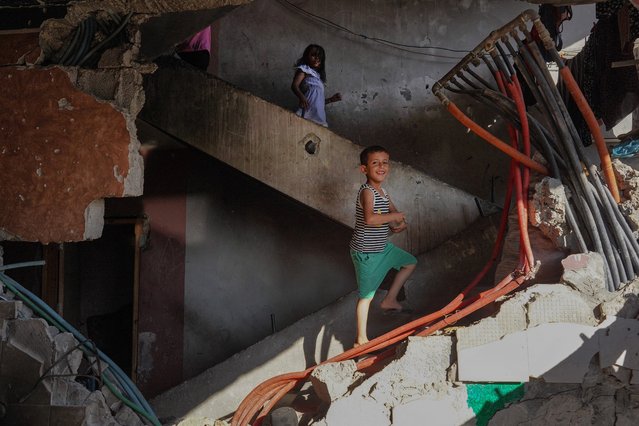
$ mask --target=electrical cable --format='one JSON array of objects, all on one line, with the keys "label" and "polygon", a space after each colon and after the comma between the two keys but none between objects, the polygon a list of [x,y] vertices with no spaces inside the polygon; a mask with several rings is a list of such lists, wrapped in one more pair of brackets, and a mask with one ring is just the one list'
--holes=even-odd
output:
[{"label": "electrical cable", "polygon": [[103,374],[108,374],[113,375],[117,383],[125,391],[127,400],[122,399],[125,404],[132,403],[136,408],[130,407],[156,426],[161,426],[157,418],[149,404],[129,378],[108,356],[94,346],[88,346],[88,340],[49,306],[31,292],[22,286],[10,277],[0,272],[0,281],[12,291],[13,293],[50,324],[54,325],[59,329],[69,332],[80,342],[82,350],[96,351],[97,355],[108,365]]},{"label": "electrical cable", "polygon": [[299,14],[305,17],[340,31],[347,33],[352,36],[375,42],[379,44],[394,48],[398,50],[419,55],[447,59],[453,59],[458,60],[462,58],[458,57],[422,52],[417,52],[409,49],[428,49],[439,50],[462,53],[467,53],[468,50],[453,49],[439,46],[423,46],[398,43],[381,38],[368,36],[364,34],[356,32],[335,22],[306,10],[294,4],[287,0],[276,0],[285,7],[289,7]]}]

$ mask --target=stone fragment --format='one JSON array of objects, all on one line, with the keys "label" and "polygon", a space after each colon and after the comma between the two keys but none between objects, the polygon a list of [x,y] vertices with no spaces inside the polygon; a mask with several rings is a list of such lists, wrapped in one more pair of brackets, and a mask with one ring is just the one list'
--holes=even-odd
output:
[{"label": "stone fragment", "polygon": [[627,219],[632,230],[636,233],[639,228],[639,172],[627,165],[616,159],[613,162],[613,168],[618,183],[622,201],[619,205],[621,211]]},{"label": "stone fragment", "polygon": [[357,370],[356,364],[354,360],[347,360],[342,362],[330,363],[321,365],[315,368],[311,375],[311,382],[316,393],[323,401],[330,402],[335,400],[343,395],[347,392],[349,387],[354,382],[354,374]]},{"label": "stone fragment", "polygon": [[498,340],[481,345],[457,350],[458,376],[458,381],[479,382],[487,381],[502,382],[518,382],[527,381],[529,376],[528,363],[528,350],[525,330],[506,335]]},{"label": "stone fragment", "polygon": [[637,295],[639,292],[639,280],[636,280],[626,285],[616,292],[612,294],[612,297],[602,303],[598,308],[598,310],[603,317],[614,316],[621,318],[636,318],[639,314],[639,298]]},{"label": "stone fragment", "polygon": [[83,355],[78,346],[78,342],[71,333],[65,332],[55,335],[53,340],[55,352],[54,355],[54,360],[57,361],[64,357],[64,361],[58,362],[52,370],[54,374],[77,374]]},{"label": "stone fragment", "polygon": [[566,217],[566,204],[570,194],[566,187],[559,180],[545,176],[540,182],[535,185],[535,191],[533,197],[529,202],[529,218],[532,225],[539,228],[545,236],[551,240],[556,247],[569,249],[575,245],[573,236],[567,225]]},{"label": "stone fragment", "polygon": [[561,261],[564,271],[560,281],[589,297],[601,301],[605,297],[606,289],[606,283],[603,258],[599,253],[593,252],[570,255]]},{"label": "stone fragment", "polygon": [[90,394],[87,399],[87,403],[85,412],[86,414],[83,426],[120,426],[116,420],[115,420],[106,404],[103,394],[99,391],[95,391]]},{"label": "stone fragment", "polygon": [[87,398],[90,394],[89,390],[81,384],[71,380],[60,378],[54,378],[51,382],[51,405],[84,405]]}]

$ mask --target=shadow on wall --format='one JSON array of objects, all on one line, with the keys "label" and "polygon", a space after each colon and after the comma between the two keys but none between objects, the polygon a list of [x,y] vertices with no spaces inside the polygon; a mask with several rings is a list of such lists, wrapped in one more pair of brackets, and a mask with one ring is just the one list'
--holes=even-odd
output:
[{"label": "shadow on wall", "polygon": [[639,313],[639,306],[635,294],[628,294],[624,306],[617,312],[620,317],[610,316],[596,327],[570,323],[546,323],[526,330],[527,354],[519,359],[527,365],[531,381],[527,383],[481,383],[467,384],[468,399],[467,403],[477,417],[468,423],[464,426],[493,424],[500,425],[525,423],[534,418],[539,418],[551,424],[561,421],[577,425],[587,417],[597,416],[600,421],[614,423],[618,416],[630,418],[639,414],[639,410],[626,402],[639,393],[633,384],[637,379],[635,375],[639,369],[639,322],[636,318]]},{"label": "shadow on wall", "polygon": [[466,385],[468,395],[467,404],[472,409],[476,416],[474,420],[466,422],[465,426],[486,426],[495,413],[513,401],[519,401],[524,395],[525,390],[523,383],[475,383]]}]

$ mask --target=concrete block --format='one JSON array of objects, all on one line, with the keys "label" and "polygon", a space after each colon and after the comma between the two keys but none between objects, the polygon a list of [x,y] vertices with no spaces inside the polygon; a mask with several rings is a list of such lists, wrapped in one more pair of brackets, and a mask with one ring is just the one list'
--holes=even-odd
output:
[{"label": "concrete block", "polygon": [[[34,387],[38,381],[41,373],[44,371],[42,361],[33,357],[30,353],[25,352],[8,342],[0,342],[3,347],[2,352],[2,358],[0,364],[0,377],[3,377],[11,387],[11,391],[9,394],[9,402],[16,402],[21,398],[32,392]],[[50,404],[50,394],[48,397],[41,395],[40,390],[38,388],[37,400],[30,399],[28,402]],[[32,398],[37,396],[32,394]],[[41,384],[39,388],[42,388]]]},{"label": "concrete block", "polygon": [[593,326],[599,324],[593,314],[595,303],[588,303],[584,297],[578,292],[566,286],[558,284],[543,284],[534,286],[531,290],[534,295],[531,298],[526,307],[528,318],[528,327],[533,327],[537,325],[549,323],[570,323],[591,325]]},{"label": "concrete block", "polygon": [[518,294],[500,305],[498,314],[494,317],[484,319],[472,326],[461,328],[456,331],[457,341],[456,347],[458,352],[463,349],[483,345],[487,343],[496,341],[508,334],[524,330],[527,324],[526,318],[526,314],[523,303],[520,302],[522,298],[527,299],[529,295],[523,294]]},{"label": "concrete block", "polygon": [[606,292],[605,275],[603,258],[600,254],[593,252],[569,255],[561,263],[564,269],[561,281],[562,282],[587,296],[595,299],[602,300]]},{"label": "concrete block", "polygon": [[405,345],[398,350],[397,358],[388,364],[380,371],[364,381],[352,390],[352,394],[358,394],[365,398],[369,396],[388,407],[399,405],[405,401],[419,397],[433,388],[445,386],[447,375],[446,371],[451,366],[452,336],[429,336],[427,337],[409,337]]},{"label": "concrete block", "polygon": [[357,370],[356,364],[354,360],[348,360],[343,362],[324,364],[317,367],[312,373],[310,378],[315,392],[324,402],[330,402],[335,400],[343,395],[348,391],[348,387],[353,383],[354,378],[354,374]]},{"label": "concrete block", "polygon": [[56,364],[52,370],[54,374],[77,374],[83,355],[79,349],[71,350],[78,345],[78,341],[74,338],[72,334],[64,332],[55,335],[53,340],[54,348],[54,360],[57,360],[64,356],[65,360]]},{"label": "concrete block", "polygon": [[87,398],[90,394],[90,391],[80,384],[72,380],[61,378],[55,378],[51,380],[51,405],[84,405]]},{"label": "concrete block", "polygon": [[13,319],[17,318],[18,312],[18,305],[22,303],[18,301],[8,301],[0,300],[0,319]]},{"label": "concrete block", "polygon": [[144,424],[139,416],[131,409],[127,405],[122,404],[121,408],[117,412],[114,417],[117,422],[121,425],[134,426],[144,426]]},{"label": "concrete block", "polygon": [[614,316],[622,318],[636,318],[639,314],[639,298],[637,294],[639,293],[639,281],[632,281],[617,292],[613,293],[613,297],[603,302],[598,308],[603,316]]},{"label": "concrete block", "polygon": [[113,417],[109,409],[101,392],[96,391],[91,393],[87,399],[86,411],[84,426],[119,426],[117,422]]},{"label": "concrete block", "polygon": [[595,337],[596,328],[579,324],[557,323],[555,324],[543,324],[527,330],[528,344],[529,376],[538,378],[542,378],[548,383],[582,383],[584,375],[588,372],[590,361],[599,349],[599,340]]},{"label": "concrete block", "polygon": [[613,365],[621,366],[639,371],[639,320],[609,317],[601,324],[600,329],[604,331],[599,335],[600,347],[600,366],[603,368]]},{"label": "concrete block", "polygon": [[50,415],[49,426],[82,426],[85,416],[85,406],[50,406]]},{"label": "concrete block", "polygon": [[2,425],[20,426],[49,425],[50,415],[50,406],[38,404],[18,404],[10,403],[7,407],[7,411],[5,416],[2,420]]},{"label": "concrete block", "polygon": [[52,341],[55,335],[60,332],[54,327],[50,327],[42,318],[32,318],[30,319],[10,321],[8,327],[8,341],[15,347],[27,353],[44,364],[45,369],[51,365],[53,354],[53,348]]},{"label": "concrete block", "polygon": [[502,382],[518,382],[527,381],[529,377],[528,366],[528,353],[526,332],[520,331],[505,336],[501,339],[486,344],[457,350],[458,376],[458,381],[481,382],[487,381]]},{"label": "concrete block", "polygon": [[332,403],[327,412],[326,417],[326,424],[330,426],[352,426],[356,425],[377,426],[390,426],[391,422],[389,416],[389,411],[384,405],[370,398],[366,398],[360,395],[349,395]]},{"label": "concrete block", "polygon": [[447,392],[443,392],[433,397],[428,397],[416,399],[396,407],[392,409],[392,426],[412,426],[418,424],[441,425],[453,425],[472,424],[475,416],[471,408],[468,407],[467,400],[468,397],[465,386],[458,388],[449,388]]}]

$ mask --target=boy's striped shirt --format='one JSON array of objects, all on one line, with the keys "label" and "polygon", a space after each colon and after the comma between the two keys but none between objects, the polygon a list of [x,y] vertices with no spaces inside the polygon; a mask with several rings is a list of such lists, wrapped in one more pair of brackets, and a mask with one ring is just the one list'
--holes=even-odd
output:
[{"label": "boy's striped shirt", "polygon": [[356,218],[355,229],[350,244],[350,248],[356,251],[366,253],[374,253],[383,251],[387,243],[390,229],[388,223],[374,226],[369,226],[365,224],[363,210],[360,200],[362,190],[371,190],[374,195],[374,204],[373,209],[376,214],[385,214],[390,213],[390,201],[386,192],[382,187],[382,195],[369,184],[363,184],[358,191],[356,202]]}]

